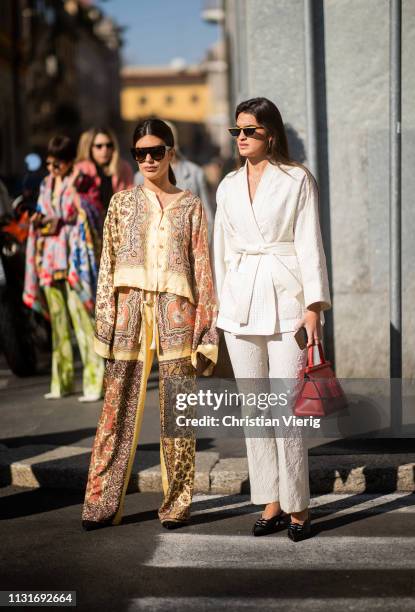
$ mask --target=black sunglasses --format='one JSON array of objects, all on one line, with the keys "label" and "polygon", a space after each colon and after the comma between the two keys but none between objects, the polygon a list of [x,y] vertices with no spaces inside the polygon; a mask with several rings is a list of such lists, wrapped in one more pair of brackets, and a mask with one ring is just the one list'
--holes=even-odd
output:
[{"label": "black sunglasses", "polygon": [[163,159],[165,155],[166,151],[172,149],[172,147],[165,145],[157,145],[159,146],[147,147],[136,147],[130,149],[132,155],[134,159],[140,163],[144,162],[149,153],[151,157],[154,161],[159,161]]},{"label": "black sunglasses", "polygon": [[228,130],[233,137],[239,137],[241,130],[246,137],[253,136],[257,129],[259,128],[263,128],[263,126],[250,126],[242,128],[238,127],[234,127],[228,128]]},{"label": "black sunglasses", "polygon": [[92,144],[94,145],[92,146],[98,149],[102,149],[101,148],[105,147],[109,149],[113,149],[114,147],[114,143],[112,142],[108,142],[104,143]]}]

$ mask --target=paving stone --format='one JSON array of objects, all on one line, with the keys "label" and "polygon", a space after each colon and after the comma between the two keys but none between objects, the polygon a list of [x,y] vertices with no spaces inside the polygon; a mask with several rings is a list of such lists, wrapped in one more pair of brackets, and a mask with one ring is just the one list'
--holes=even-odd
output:
[{"label": "paving stone", "polygon": [[[394,453],[381,455],[372,453],[351,455],[319,455],[309,457],[311,494],[338,493],[368,493],[411,492],[415,491],[415,453]],[[85,447],[41,445],[28,445],[15,448],[0,445],[0,484],[4,486],[10,484],[27,487],[59,487],[78,490],[85,490],[90,457],[90,453]],[[218,452],[202,451],[196,453],[195,493],[237,494],[249,492],[248,467],[246,458],[232,458],[220,459]],[[128,490],[147,492],[162,491],[159,451],[141,451],[138,447]]]},{"label": "paving stone", "polygon": [[212,470],[210,475],[211,487],[211,493],[219,493],[236,494],[241,493],[247,490],[248,482],[248,464],[246,458],[227,458],[219,460],[219,461]]}]

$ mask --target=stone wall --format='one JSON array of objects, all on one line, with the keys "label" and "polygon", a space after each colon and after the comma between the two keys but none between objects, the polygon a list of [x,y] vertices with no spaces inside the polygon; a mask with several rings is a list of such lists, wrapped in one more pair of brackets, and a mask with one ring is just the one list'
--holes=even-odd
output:
[{"label": "stone wall", "polygon": [[[316,73],[318,96],[318,118],[321,209],[321,218],[334,306],[326,333],[330,333],[329,345],[332,349],[338,377],[387,377],[389,373],[389,3],[385,0],[332,0],[324,2],[315,1]],[[257,96],[269,97],[278,106],[288,129],[291,147],[295,157],[301,160],[303,149],[307,165],[307,141],[304,30],[304,4],[302,0],[227,0],[226,7],[227,34],[229,39],[232,86],[231,114],[239,100]],[[403,116],[402,129],[403,195],[402,208],[403,230],[403,377],[413,377],[415,370],[415,318],[413,312],[415,293],[415,224],[413,210],[415,139],[415,72],[410,64],[415,48],[415,10],[413,2],[406,0],[403,4]]]}]

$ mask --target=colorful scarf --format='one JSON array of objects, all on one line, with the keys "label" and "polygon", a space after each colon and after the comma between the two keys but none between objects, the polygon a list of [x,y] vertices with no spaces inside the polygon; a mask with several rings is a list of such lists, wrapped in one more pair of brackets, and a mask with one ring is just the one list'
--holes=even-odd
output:
[{"label": "colorful scarf", "polygon": [[63,180],[61,190],[56,200],[52,202],[54,178],[49,175],[42,183],[37,207],[37,211],[47,216],[58,217],[64,222],[56,236],[43,236],[31,223],[26,249],[26,264],[23,300],[25,304],[50,319],[42,287],[49,286],[58,279],[65,278],[77,293],[88,311],[93,315],[94,309],[98,270],[96,255],[97,246],[94,241],[86,210],[90,205],[86,194],[78,194],[73,185],[73,177],[69,176]]}]

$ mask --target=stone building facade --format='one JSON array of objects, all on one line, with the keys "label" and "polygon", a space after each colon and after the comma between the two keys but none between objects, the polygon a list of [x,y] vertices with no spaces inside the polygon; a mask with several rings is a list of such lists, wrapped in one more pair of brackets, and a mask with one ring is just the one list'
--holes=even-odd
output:
[{"label": "stone building facade", "polygon": [[[335,363],[338,377],[380,378],[389,376],[389,40],[390,19],[388,1],[333,0],[326,2],[316,0],[314,4],[314,74],[317,96],[317,125],[321,218],[333,299],[333,309],[327,319],[325,341],[329,356]],[[225,0],[226,26],[231,72],[231,117],[236,104],[243,99],[259,96],[269,97],[279,108],[288,130],[293,156],[308,165],[305,18],[305,6],[303,0]],[[402,151],[402,207],[403,315],[403,378],[412,378],[415,372],[415,317],[413,313],[415,297],[415,217],[413,213],[415,146],[415,76],[411,60],[415,47],[415,9],[412,0],[404,0],[402,18],[402,88],[403,92]]]}]

